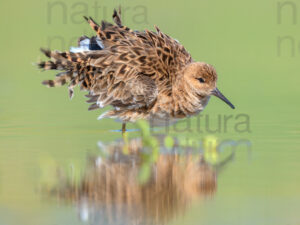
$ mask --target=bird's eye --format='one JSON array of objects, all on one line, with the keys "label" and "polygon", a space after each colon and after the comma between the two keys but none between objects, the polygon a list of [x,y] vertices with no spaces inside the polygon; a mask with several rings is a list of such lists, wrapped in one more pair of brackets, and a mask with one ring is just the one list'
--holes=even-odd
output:
[{"label": "bird's eye", "polygon": [[202,78],[198,78],[198,79],[200,82],[201,83],[205,83],[205,80]]}]

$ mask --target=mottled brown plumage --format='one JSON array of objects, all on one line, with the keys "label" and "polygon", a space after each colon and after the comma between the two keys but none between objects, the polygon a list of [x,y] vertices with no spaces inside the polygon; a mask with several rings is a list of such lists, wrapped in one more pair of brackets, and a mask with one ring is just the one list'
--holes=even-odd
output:
[{"label": "mottled brown plumage", "polygon": [[42,83],[50,87],[59,86],[69,83],[70,98],[73,96],[73,88],[78,84],[82,90],[89,91],[87,103],[92,103],[88,110],[93,110],[110,105],[114,108],[98,117],[118,118],[125,123],[135,121],[139,119],[153,119],[159,122],[166,119],[175,120],[196,114],[203,110],[211,95],[218,96],[233,108],[232,104],[220,93],[216,87],[217,75],[215,69],[209,64],[193,61],[191,56],[180,43],[162,32],[155,26],[156,32],[146,30],[141,32],[132,30],[122,24],[120,13],[115,10],[113,14],[114,24],[103,21],[100,26],[91,18],[85,18],[97,35],[90,38],[84,36],[79,38],[79,47],[72,51],[64,52],[45,50],[41,50],[51,60],[39,63],[39,67],[46,70],[62,70],[54,80],[47,80]]}]

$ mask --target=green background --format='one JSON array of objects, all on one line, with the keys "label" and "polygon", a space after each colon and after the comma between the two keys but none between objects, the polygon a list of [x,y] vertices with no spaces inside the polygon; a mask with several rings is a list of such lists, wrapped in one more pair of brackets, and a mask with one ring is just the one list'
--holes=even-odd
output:
[{"label": "green background", "polygon": [[[76,164],[76,168],[84,168],[87,153],[97,151],[97,141],[109,142],[120,138],[120,134],[108,131],[120,128],[120,124],[110,120],[96,121],[99,111],[88,112],[83,93],[76,90],[73,100],[69,100],[66,88],[47,89],[40,84],[42,80],[54,77],[54,72],[40,72],[31,64],[43,58],[38,48],[49,46],[49,40],[59,36],[64,44],[57,40],[51,42],[51,49],[66,50],[71,43],[76,44],[76,38],[84,34],[92,36],[93,32],[81,17],[86,14],[93,17],[98,21],[104,18],[109,20],[113,8],[119,5],[129,8],[124,13],[125,24],[134,29],[153,29],[153,25],[158,25],[162,31],[179,40],[197,61],[204,61],[215,66],[219,75],[218,87],[237,108],[233,110],[213,96],[203,114],[210,115],[212,123],[217,116],[247,114],[250,119],[250,132],[238,132],[232,128],[238,122],[235,118],[228,122],[229,131],[213,134],[218,140],[228,139],[237,140],[246,139],[252,143],[252,156],[250,161],[244,148],[236,152],[236,158],[218,178],[218,189],[216,195],[212,198],[194,202],[183,217],[179,216],[169,223],[176,224],[249,224],[266,225],[299,224],[300,198],[300,146],[300,106],[299,102],[300,92],[299,59],[300,19],[293,15],[299,15],[300,5],[299,1],[290,1],[280,10],[279,5],[288,1],[260,0],[244,1],[232,0],[222,1],[210,0],[190,1],[158,0],[97,1],[99,8],[96,13],[94,7],[96,1],[57,1],[60,5],[52,10],[48,7],[56,1],[9,1],[5,0],[0,2],[1,46],[0,60],[1,64],[0,87],[0,224],[80,224],[75,211],[71,206],[60,205],[54,200],[44,200],[37,192],[37,188],[44,182],[51,182],[52,170],[56,165]],[[189,132],[177,133],[173,130],[172,136],[192,136],[200,139],[209,134],[205,133]],[[278,40],[283,37],[287,38],[279,44]]]}]

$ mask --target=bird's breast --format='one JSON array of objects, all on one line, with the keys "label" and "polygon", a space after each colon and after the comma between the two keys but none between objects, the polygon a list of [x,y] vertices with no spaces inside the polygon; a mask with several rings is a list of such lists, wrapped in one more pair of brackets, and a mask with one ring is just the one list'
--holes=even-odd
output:
[{"label": "bird's breast", "polygon": [[210,97],[208,96],[206,97],[189,99],[187,98],[182,99],[178,98],[171,99],[167,102],[165,98],[163,102],[157,100],[157,104],[152,108],[149,118],[150,123],[154,126],[166,126],[171,125],[175,123],[179,120],[188,117],[196,115],[202,111],[204,109],[208,102]]}]

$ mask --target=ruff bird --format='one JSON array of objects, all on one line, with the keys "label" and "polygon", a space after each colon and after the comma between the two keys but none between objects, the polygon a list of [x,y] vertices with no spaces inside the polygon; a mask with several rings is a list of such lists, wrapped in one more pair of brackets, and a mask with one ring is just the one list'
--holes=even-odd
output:
[{"label": "ruff bird", "polygon": [[44,49],[40,49],[50,60],[38,63],[39,68],[46,70],[61,70],[54,80],[46,80],[42,83],[49,87],[61,86],[68,83],[69,97],[73,98],[73,88],[79,84],[81,90],[89,91],[87,103],[91,103],[89,110],[99,109],[111,105],[112,109],[100,115],[98,119],[107,118],[117,118],[123,123],[121,132],[125,132],[127,122],[134,122],[139,119],[151,120],[157,123],[168,120],[173,121],[198,114],[204,109],[212,95],[216,96],[233,108],[235,108],[230,102],[217,88],[217,73],[213,66],[203,62],[196,62],[186,50],[178,41],[163,33],[159,28],[155,26],[155,31],[135,31],[123,25],[121,19],[121,12],[114,10],[113,15],[114,25],[103,20],[100,26],[91,18],[84,17],[97,35],[91,37],[83,36],[78,39],[78,47],[71,47],[70,51],[61,52]]}]

